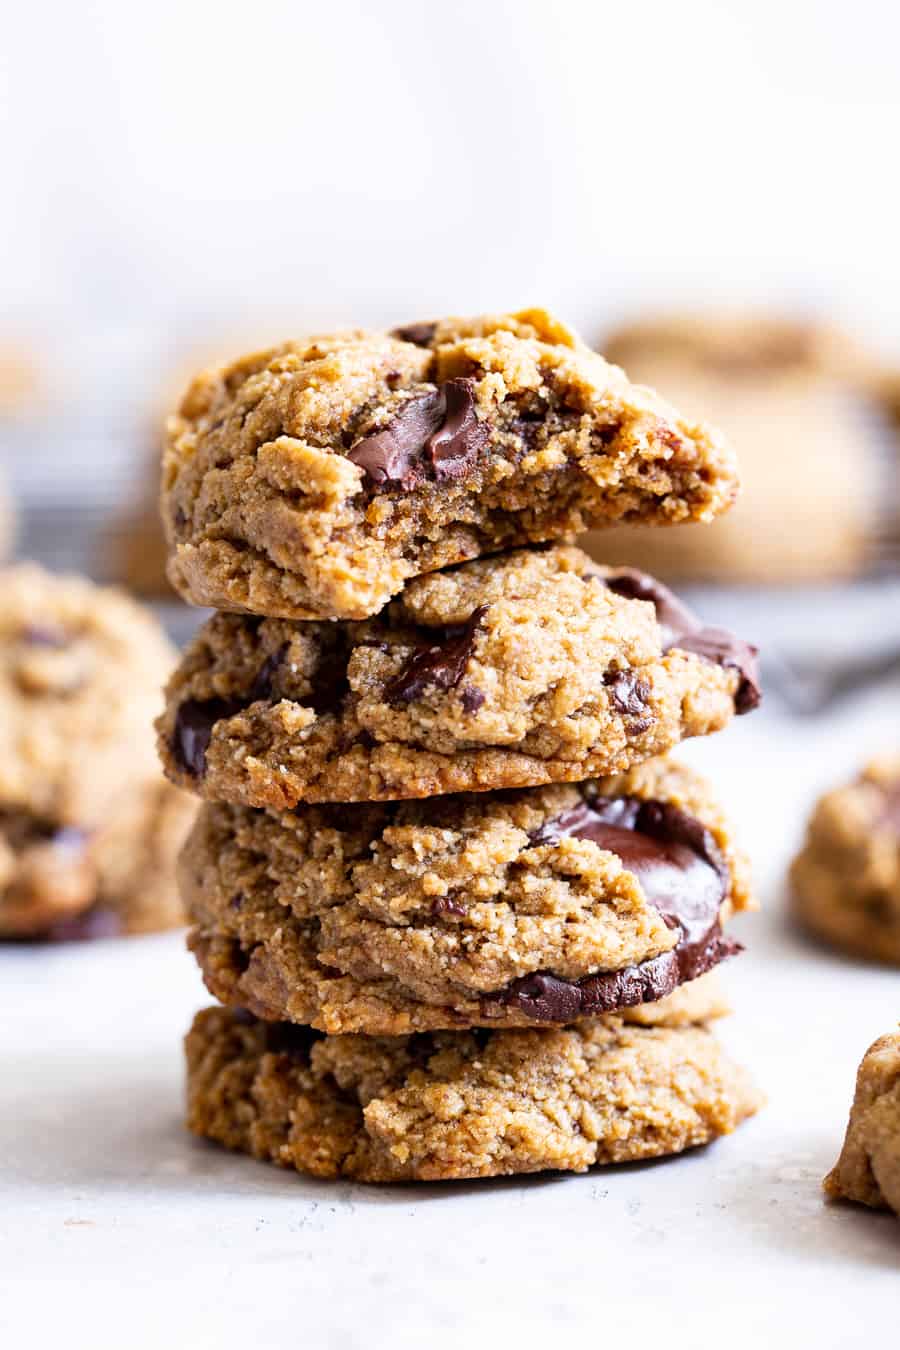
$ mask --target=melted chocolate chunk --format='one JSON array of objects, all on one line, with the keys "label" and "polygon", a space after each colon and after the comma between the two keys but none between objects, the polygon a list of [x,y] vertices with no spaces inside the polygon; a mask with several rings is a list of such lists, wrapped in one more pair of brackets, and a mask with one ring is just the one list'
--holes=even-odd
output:
[{"label": "melted chocolate chunk", "polygon": [[[761,701],[757,648],[722,629],[702,625],[689,609],[680,602],[670,589],[650,576],[635,569],[625,568],[610,574],[606,579],[607,587],[623,597],[650,601],[654,605],[662,633],[664,652],[676,648],[698,655],[713,664],[739,671],[741,678],[735,694],[735,713],[742,715],[755,709]],[[588,573],[585,580],[599,574]]]},{"label": "melted chocolate chunk", "polygon": [[658,1000],[742,949],[739,944],[722,935],[718,913],[730,882],[727,865],[712,834],[701,822],[668,803],[631,798],[598,798],[580,803],[544,825],[531,836],[532,846],[552,844],[567,836],[589,840],[620,858],[624,867],[637,877],[646,896],[670,928],[679,928],[681,936],[675,949],[624,970],[600,973],[569,981],[546,971],[523,977],[482,1001],[486,1016],[495,1006],[514,1006],[534,1019],[560,1022]]},{"label": "melted chocolate chunk", "polygon": [[727,631],[719,628],[705,627],[679,636],[671,645],[700,656],[710,662],[740,672],[740,681],[734,697],[736,714],[742,715],[755,709],[760,704],[762,695],[759,679],[758,660],[758,649]]},{"label": "melted chocolate chunk", "polygon": [[476,633],[487,607],[479,606],[465,624],[452,626],[430,633],[396,676],[385,685],[384,696],[386,701],[393,705],[412,702],[420,698],[428,687],[436,687],[445,691],[456,687],[462,678],[473,649]]},{"label": "melted chocolate chunk", "polygon": [[369,480],[376,485],[396,484],[410,491],[427,479],[430,471],[438,482],[457,478],[466,472],[487,439],[487,429],[475,415],[472,379],[458,378],[447,381],[437,390],[413,397],[405,403],[385,427],[357,441],[347,453],[347,458],[363,470]]},{"label": "melted chocolate chunk", "polygon": [[421,322],[397,327],[391,330],[391,336],[421,347],[429,347],[437,329],[437,322]]},{"label": "melted chocolate chunk", "polygon": [[650,687],[637,672],[630,670],[610,671],[604,676],[604,685],[609,689],[612,701],[617,710],[624,715],[637,718],[637,723],[631,723],[631,731],[636,732],[646,730],[653,722],[652,716],[648,715],[647,699],[650,693]]},{"label": "melted chocolate chunk", "polygon": [[190,699],[181,704],[176,715],[174,731],[171,746],[173,755],[179,767],[185,772],[196,777],[202,777],[206,769],[206,754],[215,724],[221,719],[233,716],[246,706],[238,700],[218,698],[203,701]]},{"label": "melted chocolate chunk", "polygon": [[473,394],[473,381],[461,378],[448,381],[442,386],[446,402],[446,416],[442,427],[430,437],[427,448],[438,482],[455,479],[463,476],[486,442],[488,434],[486,426],[477,420]]}]

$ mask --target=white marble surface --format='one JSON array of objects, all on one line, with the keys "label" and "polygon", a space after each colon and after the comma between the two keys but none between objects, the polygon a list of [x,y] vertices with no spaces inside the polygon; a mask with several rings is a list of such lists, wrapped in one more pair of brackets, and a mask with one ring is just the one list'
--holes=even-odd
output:
[{"label": "white marble surface", "polygon": [[900,973],[837,959],[790,933],[783,918],[782,875],[809,803],[822,782],[839,777],[883,744],[900,719],[900,687],[837,710],[829,721],[788,722],[774,711],[742,720],[729,734],[689,747],[690,756],[716,776],[755,857],[765,911],[741,922],[748,950],[727,972],[737,1012],[721,1033],[757,1074],[771,1100],[763,1113],[729,1139],[678,1160],[566,1177],[381,1189],[314,1183],[194,1141],[182,1131],[180,1036],[205,994],[177,935],[65,948],[0,952],[0,1017],[4,1046],[0,1091],[0,1156],[3,1172],[0,1235],[0,1331],[3,1345],[150,1348],[170,1341],[199,1350],[205,1347],[460,1347],[490,1335],[496,1344],[608,1344],[610,1336],[686,1350],[709,1346],[812,1345],[824,1350],[871,1341],[891,1345],[897,1327],[900,1223],[888,1216],[824,1205],[818,1187],[840,1144],[858,1061],[869,1042],[900,1019]]}]

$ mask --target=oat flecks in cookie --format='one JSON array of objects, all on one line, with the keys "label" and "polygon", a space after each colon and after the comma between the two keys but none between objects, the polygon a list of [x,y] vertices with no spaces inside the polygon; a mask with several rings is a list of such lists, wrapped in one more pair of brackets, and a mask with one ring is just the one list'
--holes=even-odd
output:
[{"label": "oat flecks in cookie", "polygon": [[900,965],[900,756],[893,755],[870,763],[856,780],[826,793],[815,807],[809,823],[806,841],[791,870],[794,912],[804,926],[835,947],[855,955]]},{"label": "oat flecks in cookie", "polygon": [[879,1038],[868,1050],[860,1065],[844,1144],[837,1163],[824,1182],[826,1193],[834,1199],[840,1198],[877,1208],[890,1208],[900,1216],[900,1030]]},{"label": "oat flecks in cookie", "polygon": [[192,814],[191,801],[160,778],[149,727],[175,654],[154,618],[120,592],[95,587],[83,578],[52,575],[30,564],[0,573],[0,938],[63,935],[77,918],[114,911],[125,932],[166,926],[180,921],[181,911],[174,887],[174,859]]},{"label": "oat flecks in cookie", "polygon": [[293,342],[205,373],[194,382],[170,423],[164,463],[163,510],[171,551],[170,578],[185,599],[221,609],[295,619],[372,617],[412,578],[472,558],[618,521],[664,524],[711,519],[729,507],[738,487],[732,455],[709,428],[692,422],[591,351],[541,310],[514,315],[411,326],[392,335],[355,332]]},{"label": "oat flecks in cookie", "polygon": [[759,1094],[742,1069],[731,1063],[706,1028],[639,1028],[614,1019],[579,1028],[383,1038],[349,1036],[281,1041],[277,1029],[231,1010],[209,1009],[198,1014],[186,1042],[188,1069],[188,1126],[195,1134],[300,1172],[372,1182],[449,1180],[554,1170],[581,1172],[596,1164],[617,1163],[674,1154],[727,1134],[760,1106]]},{"label": "oat flecks in cookie", "polygon": [[393,1034],[469,1025],[522,1026],[542,1020],[569,1021],[661,998],[734,951],[720,931],[732,911],[751,907],[748,866],[704,780],[684,766],[656,760],[614,780],[417,802],[303,807],[282,816],[219,804],[203,808],[183,855],[180,883],[194,925],[191,944],[214,996],[271,1018],[312,1024],[329,1033]]},{"label": "oat flecks in cookie", "polygon": [[465,791],[485,791],[617,773],[669,749],[683,739],[716,731],[759,701],[754,649],[718,630],[706,629],[660,584],[625,569],[603,569],[572,546],[522,549],[416,579],[378,619],[362,623],[304,623],[218,614],[201,629],[169,685],[166,711],[158,723],[160,753],[170,778],[208,798],[284,810],[304,801],[390,800]]}]

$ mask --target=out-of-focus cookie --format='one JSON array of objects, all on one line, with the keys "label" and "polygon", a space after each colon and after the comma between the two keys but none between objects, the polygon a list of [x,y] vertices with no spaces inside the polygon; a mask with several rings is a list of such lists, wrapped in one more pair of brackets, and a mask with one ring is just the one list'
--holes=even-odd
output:
[{"label": "out-of-focus cookie", "polygon": [[598,567],[576,548],[523,549],[413,580],[384,614],[369,622],[298,622],[219,614],[206,624],[188,648],[168,688],[166,712],[158,723],[160,752],[169,777],[209,799],[286,810],[300,801],[373,801],[505,788],[610,775],[664,752],[686,737],[710,734],[759,701],[754,648],[719,629],[706,628],[668,591],[640,573]]},{"label": "out-of-focus cookie", "polygon": [[860,1065],[844,1144],[838,1161],[823,1183],[826,1193],[833,1199],[845,1199],[876,1208],[890,1208],[900,1216],[900,1031],[882,1036],[869,1048]]},{"label": "out-of-focus cookie", "polygon": [[605,355],[625,367],[630,377],[653,385],[665,396],[698,409],[727,435],[739,455],[743,491],[735,508],[722,520],[672,531],[617,530],[589,535],[588,550],[607,562],[628,562],[670,578],[767,583],[824,580],[852,575],[876,559],[881,528],[881,481],[887,478],[894,440],[873,389],[873,368],[859,348],[841,332],[825,325],[746,316],[700,316],[653,320],[623,328],[604,343]]},{"label": "out-of-focus cookie", "polygon": [[16,515],[11,497],[4,479],[0,475],[0,561],[5,560],[12,551],[16,530]]},{"label": "out-of-focus cookie", "polygon": [[193,813],[189,799],[160,778],[154,756],[151,723],[175,654],[153,617],[121,593],[96,587],[83,578],[52,575],[30,563],[0,573],[0,937],[61,936],[113,930],[136,931],[168,926],[182,919],[174,883],[174,859]]},{"label": "out-of-focus cookie", "polygon": [[900,755],[873,761],[855,781],[826,793],[815,807],[809,823],[806,841],[791,870],[794,911],[803,924],[830,944],[849,953],[900,965]]},{"label": "out-of-focus cookie", "polygon": [[722,930],[732,912],[752,907],[747,865],[705,780],[685,766],[656,759],[618,778],[570,785],[378,805],[309,806],[281,815],[222,805],[204,806],[182,856],[180,876],[185,905],[196,927],[189,940],[214,996],[267,1018],[309,1024],[327,1032],[384,1035],[472,1026],[525,1026],[543,1022],[567,1024],[665,998],[741,949]]},{"label": "out-of-focus cookie", "polygon": [[262,1022],[240,1011],[212,1008],[199,1013],[186,1040],[188,1071],[188,1126],[193,1133],[276,1164],[324,1178],[344,1177],[369,1182],[453,1180],[549,1170],[582,1172],[597,1164],[618,1163],[675,1154],[730,1132],[761,1105],[759,1093],[744,1071],[729,1060],[705,1026],[643,1028],[610,1017],[576,1028],[494,1032],[455,1032],[384,1038],[357,1036],[318,1037],[306,1028]]}]

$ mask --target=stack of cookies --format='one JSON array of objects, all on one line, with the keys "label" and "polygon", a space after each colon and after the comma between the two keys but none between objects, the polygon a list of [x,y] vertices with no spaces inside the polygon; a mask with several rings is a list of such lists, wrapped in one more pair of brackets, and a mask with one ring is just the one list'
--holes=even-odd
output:
[{"label": "stack of cookies", "polygon": [[602,567],[563,539],[616,520],[661,525],[714,518],[736,495],[736,467],[717,437],[626,378],[541,310],[516,315],[415,325],[386,335],[356,332],[286,344],[200,376],[169,425],[162,494],[172,582],[186,599],[218,609],[190,646],[169,686],[158,742],[168,776],[206,799],[182,858],[180,884],[193,926],[189,944],[220,1007],[200,1012],[187,1038],[189,1126],[196,1134],[306,1172],[374,1181],[457,1178],[587,1166],[674,1153],[727,1132],[758,1106],[756,1090],[720,1049],[706,1024],[725,1009],[712,969],[740,948],[722,928],[731,912],[751,907],[747,867],[705,782],[665,756],[682,738],[715,732],[759,701],[753,648],[702,623],[665,588],[632,569]]}]

